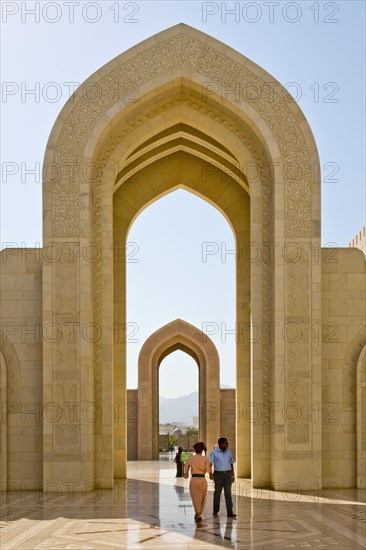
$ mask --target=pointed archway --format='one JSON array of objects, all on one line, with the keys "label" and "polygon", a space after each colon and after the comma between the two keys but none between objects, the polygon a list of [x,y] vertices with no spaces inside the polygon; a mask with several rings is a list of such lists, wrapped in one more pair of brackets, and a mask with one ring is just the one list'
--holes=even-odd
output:
[{"label": "pointed archway", "polygon": [[211,339],[201,331],[192,325],[178,318],[155,332],[146,340],[140,351],[138,363],[138,456],[139,460],[149,460],[158,458],[159,454],[158,436],[159,424],[159,367],[165,357],[177,350],[184,351],[196,361],[199,371],[199,439],[205,441],[208,448],[212,449],[220,433],[220,377],[219,358],[217,350]]},{"label": "pointed archway", "polygon": [[[47,256],[43,263],[43,323],[56,323],[62,335],[58,341],[43,343],[44,401],[57,399],[57,379],[63,378],[65,403],[77,392],[81,405],[93,402],[102,413],[91,426],[83,417],[72,425],[58,424],[44,427],[44,483],[57,480],[53,462],[58,464],[57,472],[76,484],[92,483],[111,488],[114,478],[126,476],[126,424],[122,413],[126,404],[126,344],[120,332],[126,324],[125,244],[129,226],[144,207],[174,188],[187,187],[215,205],[227,218],[233,228],[241,261],[237,262],[237,323],[240,335],[237,342],[237,400],[241,409],[237,426],[237,459],[239,476],[253,478],[254,486],[286,487],[301,459],[303,489],[321,481],[321,440],[310,415],[295,425],[283,416],[280,408],[270,417],[270,403],[292,402],[300,390],[304,396],[304,408],[319,398],[318,368],[321,363],[321,348],[311,343],[311,326],[320,320],[320,294],[316,288],[321,278],[321,265],[312,253],[320,238],[320,185],[316,168],[319,164],[315,142],[303,113],[277,80],[242,55],[201,32],[180,24],[147,40],[117,57],[90,77],[68,101],[56,121],[47,146],[43,176],[44,246],[57,251],[58,260]],[[260,421],[251,423],[245,414],[253,401],[262,412]],[[99,329],[99,338],[85,337],[92,321]],[[295,341],[290,329],[299,327],[301,339]],[[70,323],[80,329],[69,340]],[[301,370],[295,362],[296,357],[302,357]],[[252,339],[251,326],[257,331]],[[250,438],[251,448],[244,446]]]}]

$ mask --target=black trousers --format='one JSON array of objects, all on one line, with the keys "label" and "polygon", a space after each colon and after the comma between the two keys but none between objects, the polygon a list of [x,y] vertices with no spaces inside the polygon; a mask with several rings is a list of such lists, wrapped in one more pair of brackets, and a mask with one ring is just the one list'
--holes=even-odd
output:
[{"label": "black trousers", "polygon": [[224,489],[225,501],[226,503],[227,515],[233,515],[233,504],[231,491],[232,487],[232,471],[224,472],[220,472],[214,471],[214,481],[215,487],[213,505],[213,513],[216,514],[220,511],[220,500],[222,489]]}]

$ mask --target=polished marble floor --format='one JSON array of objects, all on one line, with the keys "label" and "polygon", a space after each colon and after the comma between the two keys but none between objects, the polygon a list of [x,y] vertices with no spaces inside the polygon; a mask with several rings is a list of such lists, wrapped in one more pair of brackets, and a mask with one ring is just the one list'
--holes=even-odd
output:
[{"label": "polished marble floor", "polygon": [[182,478],[175,478],[175,464],[170,461],[129,463],[128,480],[119,480],[114,490],[81,494],[72,492],[71,486],[59,487],[59,493],[14,492],[0,495],[0,550],[21,549],[27,550],[60,549],[153,549],[160,548],[169,550],[230,548],[235,549],[285,549],[308,548],[345,550],[366,548],[366,514],[365,491],[341,490],[330,486],[328,490],[300,494],[295,484],[288,493],[252,489],[249,480],[238,480],[233,489],[237,520],[227,519],[223,497],[219,517],[212,518],[212,482],[209,482],[208,497],[202,524],[196,525],[193,519],[194,514],[188,488],[188,482]]}]

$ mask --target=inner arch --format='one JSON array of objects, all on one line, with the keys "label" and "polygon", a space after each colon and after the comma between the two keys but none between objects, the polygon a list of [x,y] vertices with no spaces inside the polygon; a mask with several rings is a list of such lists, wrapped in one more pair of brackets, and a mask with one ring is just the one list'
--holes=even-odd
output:
[{"label": "inner arch", "polygon": [[142,150],[154,144],[158,141],[162,141],[167,139],[174,135],[193,135],[197,138],[211,145],[220,150],[230,157],[235,161],[238,161],[231,151],[225,147],[217,140],[212,138],[203,132],[195,128],[190,125],[182,123],[179,123],[158,133],[151,138],[147,139],[144,143],[139,146],[128,155],[127,160],[138,153]]},{"label": "inner arch", "polygon": [[199,365],[199,358],[197,354],[191,347],[187,345],[182,342],[178,342],[175,344],[171,345],[171,347],[167,348],[160,356],[159,360],[158,361],[159,368],[164,359],[175,352],[179,350],[185,353],[191,357],[193,358],[197,365],[198,367]]},{"label": "inner arch", "polygon": [[[139,213],[130,226],[127,239],[127,271],[126,275],[127,313],[127,325],[132,329],[131,323],[139,321],[137,337],[138,343],[134,342],[127,338],[127,387],[131,389],[137,387],[137,361],[139,349],[144,339],[175,316],[183,318],[203,330],[204,323],[214,318],[224,320],[230,328],[235,326],[235,258],[231,253],[223,262],[221,256],[224,248],[231,251],[235,250],[235,239],[232,227],[218,209],[189,189],[180,188],[169,192]],[[222,343],[218,333],[213,336],[224,365],[228,367],[221,380],[223,384],[235,387],[235,339],[233,335],[227,344]],[[212,256],[211,252],[212,247],[216,247]]]}]

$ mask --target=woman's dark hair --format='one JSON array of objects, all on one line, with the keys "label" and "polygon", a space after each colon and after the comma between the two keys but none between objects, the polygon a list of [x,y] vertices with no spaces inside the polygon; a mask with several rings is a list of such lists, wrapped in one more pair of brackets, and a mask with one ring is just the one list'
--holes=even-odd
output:
[{"label": "woman's dark hair", "polygon": [[201,452],[204,450],[205,446],[206,445],[202,442],[199,442],[195,443],[193,447],[196,452],[196,453]]}]

